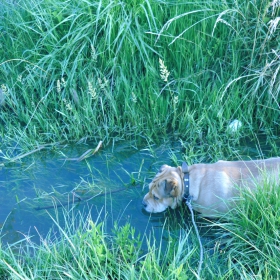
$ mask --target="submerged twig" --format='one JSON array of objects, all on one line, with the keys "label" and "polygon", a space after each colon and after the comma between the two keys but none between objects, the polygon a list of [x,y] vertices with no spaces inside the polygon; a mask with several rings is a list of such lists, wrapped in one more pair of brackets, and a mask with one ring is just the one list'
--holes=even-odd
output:
[{"label": "submerged twig", "polygon": [[[74,199],[70,202],[73,204],[80,202],[84,202],[97,197],[105,196],[109,194],[112,194],[124,191],[129,189],[126,187],[124,188],[120,188],[118,189],[105,192],[101,192],[96,195],[92,196],[88,196],[83,198],[76,196],[74,196],[78,199]],[[34,207],[34,210],[38,210],[36,211],[43,210],[52,209],[61,207],[69,205],[70,201],[51,205]],[[135,186],[134,188],[139,187],[141,186],[139,184],[139,186]]]},{"label": "submerged twig", "polygon": [[56,144],[58,143],[56,143],[54,144],[50,144],[40,145],[38,148],[26,153],[16,156],[12,158],[8,158],[7,156],[3,157],[4,158],[10,162],[13,162],[23,158],[37,152],[50,146],[52,146]]},{"label": "submerged twig", "polygon": [[96,148],[94,149],[90,149],[88,150],[83,154],[79,157],[75,158],[66,158],[62,160],[74,161],[78,161],[78,162],[83,160],[89,157],[94,155],[101,147],[103,142],[101,141],[100,140]]},{"label": "submerged twig", "polygon": [[46,147],[42,147],[42,146],[34,150],[21,155],[15,157],[10,159],[10,161],[15,161],[23,158],[29,155],[39,151],[45,148]]}]

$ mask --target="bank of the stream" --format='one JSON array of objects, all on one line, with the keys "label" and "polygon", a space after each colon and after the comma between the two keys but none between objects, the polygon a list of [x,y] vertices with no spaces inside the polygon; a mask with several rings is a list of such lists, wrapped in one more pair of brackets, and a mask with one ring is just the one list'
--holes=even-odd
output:
[{"label": "bank of the stream", "polygon": [[[260,0],[239,2],[233,1],[152,1],[147,0],[135,1],[84,1],[44,0],[38,2],[22,0],[5,0],[0,3],[0,85],[0,107],[2,142],[10,144],[14,142],[19,150],[29,151],[41,144],[74,141],[90,140],[112,142],[118,139],[134,139],[139,136],[156,143],[164,136],[173,135],[191,143],[216,143],[236,145],[236,137],[229,134],[226,128],[232,120],[239,119],[243,125],[241,136],[253,136],[261,131],[272,137],[279,134],[279,39],[279,5],[277,1]],[[13,151],[2,151],[13,155]]]}]

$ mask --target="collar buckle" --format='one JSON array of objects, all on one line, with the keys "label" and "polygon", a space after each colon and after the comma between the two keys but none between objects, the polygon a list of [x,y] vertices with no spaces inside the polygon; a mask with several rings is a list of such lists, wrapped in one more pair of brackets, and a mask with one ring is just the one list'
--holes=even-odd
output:
[{"label": "collar buckle", "polygon": [[184,194],[183,198],[187,200],[189,197],[190,196],[189,191],[189,187],[190,181],[189,177],[188,166],[186,162],[183,162],[182,167],[182,171],[184,174],[183,180],[184,184]]}]

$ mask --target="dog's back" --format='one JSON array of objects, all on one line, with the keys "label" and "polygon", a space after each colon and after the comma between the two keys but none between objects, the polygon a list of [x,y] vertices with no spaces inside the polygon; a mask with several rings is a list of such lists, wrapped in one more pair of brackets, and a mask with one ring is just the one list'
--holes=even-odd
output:
[{"label": "dog's back", "polygon": [[189,166],[191,191],[194,199],[195,204],[194,209],[202,213],[207,216],[215,216],[217,212],[225,212],[232,207],[232,201],[239,196],[239,192],[244,188],[255,189],[256,185],[261,185],[268,180],[279,182],[280,174],[280,157],[265,160],[245,161],[219,161],[213,164],[196,164]]}]

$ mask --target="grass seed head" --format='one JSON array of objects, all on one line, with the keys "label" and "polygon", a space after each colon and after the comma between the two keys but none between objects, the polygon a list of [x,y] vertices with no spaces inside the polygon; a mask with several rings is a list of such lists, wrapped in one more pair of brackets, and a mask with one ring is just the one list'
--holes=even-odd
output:
[{"label": "grass seed head", "polygon": [[163,81],[166,82],[168,81],[168,76],[169,78],[170,73],[165,65],[163,60],[159,58],[160,70],[160,76]]},{"label": "grass seed head", "polygon": [[131,97],[132,102],[135,103],[137,102],[137,98],[134,92],[132,92]]},{"label": "grass seed head", "polygon": [[269,31],[270,35],[274,34],[275,30],[276,31],[278,24],[280,20],[280,17],[276,17],[274,20],[270,20],[268,23],[269,25]]},{"label": "grass seed head", "polygon": [[90,95],[93,100],[97,98],[97,96],[96,89],[95,89],[90,81],[88,81],[88,91]]},{"label": "grass seed head", "polygon": [[59,78],[57,81],[57,85],[56,90],[57,88],[57,93],[60,94],[61,92],[61,84]]},{"label": "grass seed head", "polygon": [[67,83],[63,77],[61,79],[61,83],[62,87],[64,87],[65,88]]},{"label": "grass seed head", "polygon": [[91,44],[91,57],[94,63],[95,62],[97,61],[97,56],[95,46],[94,48],[93,44]]}]

